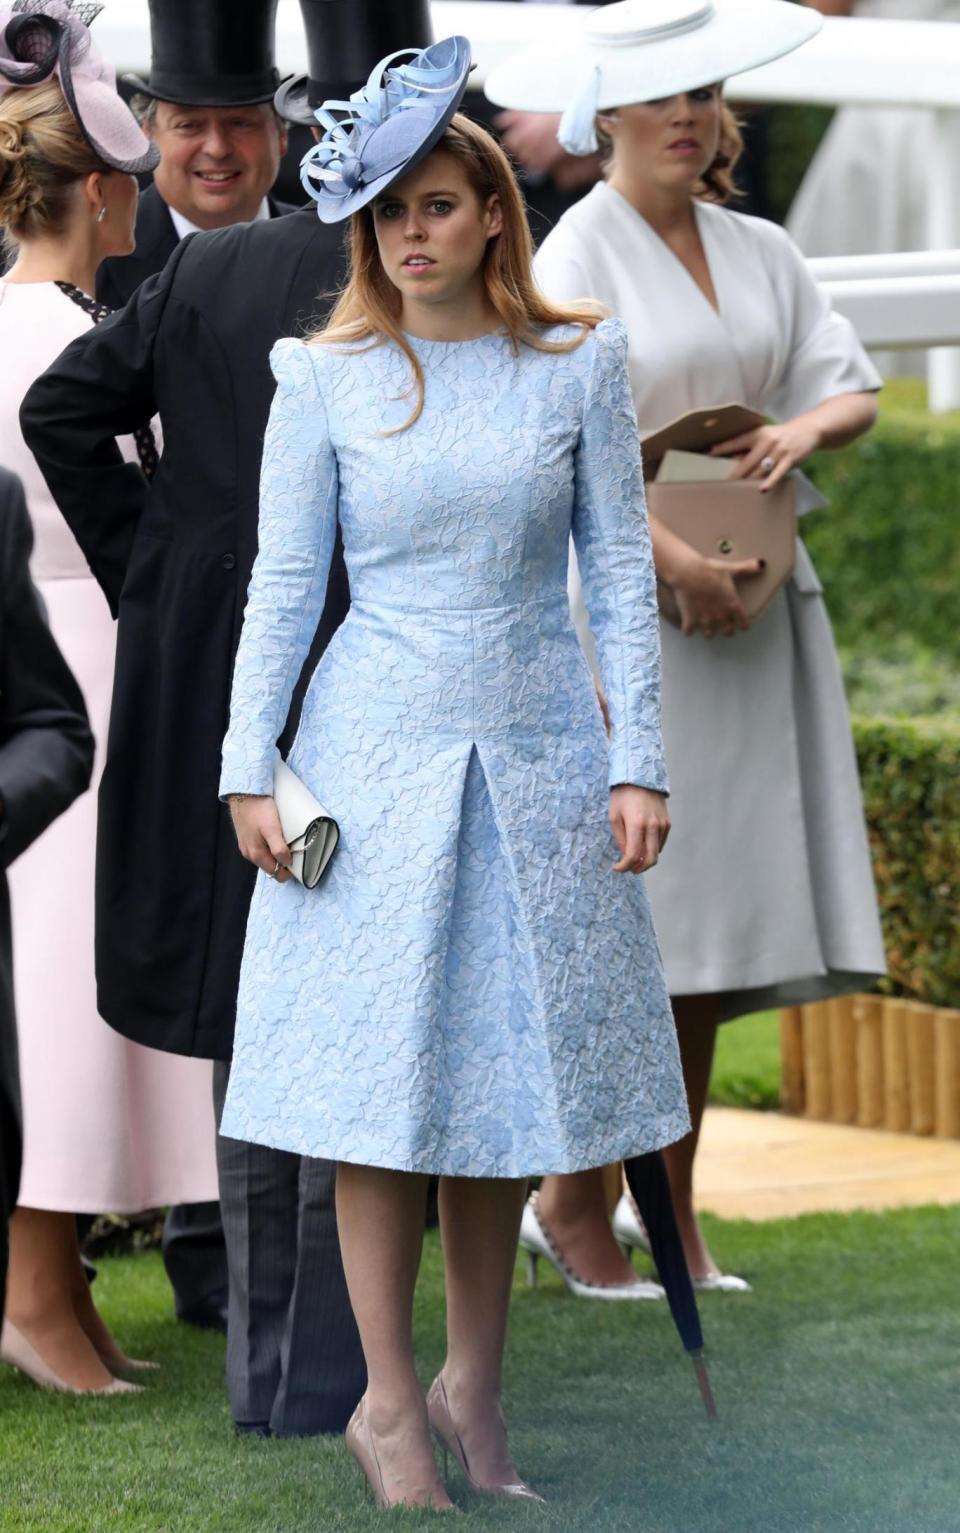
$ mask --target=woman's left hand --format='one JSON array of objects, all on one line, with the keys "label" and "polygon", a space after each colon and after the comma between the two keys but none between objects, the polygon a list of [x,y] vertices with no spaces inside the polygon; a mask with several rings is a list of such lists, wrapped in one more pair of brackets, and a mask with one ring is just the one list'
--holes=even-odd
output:
[{"label": "woman's left hand", "polygon": [[731,480],[746,478],[759,479],[763,490],[771,489],[792,469],[804,463],[821,445],[821,431],[809,416],[800,416],[786,422],[760,426],[733,438],[715,445],[710,450],[711,456],[737,456],[739,460],[731,472]]},{"label": "woman's left hand", "polygon": [[613,871],[638,873],[646,871],[655,866],[672,827],[664,794],[632,785],[623,784],[612,788],[610,794],[609,817],[614,836],[621,855],[620,860],[613,865]]}]

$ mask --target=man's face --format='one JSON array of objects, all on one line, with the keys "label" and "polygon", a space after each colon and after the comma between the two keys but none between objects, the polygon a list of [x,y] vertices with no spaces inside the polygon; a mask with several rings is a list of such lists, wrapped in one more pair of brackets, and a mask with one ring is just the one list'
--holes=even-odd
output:
[{"label": "man's face", "polygon": [[154,173],[155,185],[164,201],[202,230],[218,228],[254,219],[262,200],[275,181],[288,138],[269,102],[239,107],[193,107],[158,101],[150,134],[160,151],[161,160]]}]

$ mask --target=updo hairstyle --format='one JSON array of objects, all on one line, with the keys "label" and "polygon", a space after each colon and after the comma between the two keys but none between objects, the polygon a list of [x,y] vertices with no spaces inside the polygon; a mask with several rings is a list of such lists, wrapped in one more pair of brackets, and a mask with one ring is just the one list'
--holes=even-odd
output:
[{"label": "updo hairstyle", "polygon": [[73,189],[79,180],[93,172],[110,172],[84,138],[57,82],[51,81],[32,87],[8,90],[0,100],[0,230],[14,240],[62,233],[68,223],[73,203]]}]

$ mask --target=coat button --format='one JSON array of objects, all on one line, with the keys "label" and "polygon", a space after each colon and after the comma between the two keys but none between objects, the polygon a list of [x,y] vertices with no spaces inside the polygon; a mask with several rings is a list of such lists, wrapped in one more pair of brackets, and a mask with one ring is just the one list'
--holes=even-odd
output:
[{"label": "coat button", "polygon": [[236,566],[236,559],[234,555],[229,552],[222,557],[222,565],[227,570],[233,570]]}]

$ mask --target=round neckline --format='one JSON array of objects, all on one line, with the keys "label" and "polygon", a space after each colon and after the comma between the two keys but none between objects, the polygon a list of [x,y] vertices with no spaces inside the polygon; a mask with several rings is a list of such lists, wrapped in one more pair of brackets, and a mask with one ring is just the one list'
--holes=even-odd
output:
[{"label": "round neckline", "polygon": [[509,337],[509,331],[502,325],[495,330],[468,339],[454,340],[444,340],[424,338],[403,330],[399,332],[408,343],[441,348],[476,345],[493,339],[502,340]]},{"label": "round neckline", "polygon": [[[45,290],[51,288],[58,288],[61,280],[52,278],[29,282],[11,281],[7,275],[2,275],[0,279],[0,288],[6,291],[30,291]],[[76,288],[80,292],[84,292],[84,297],[90,297],[82,289]],[[68,286],[75,287],[75,284],[67,283]]]}]

